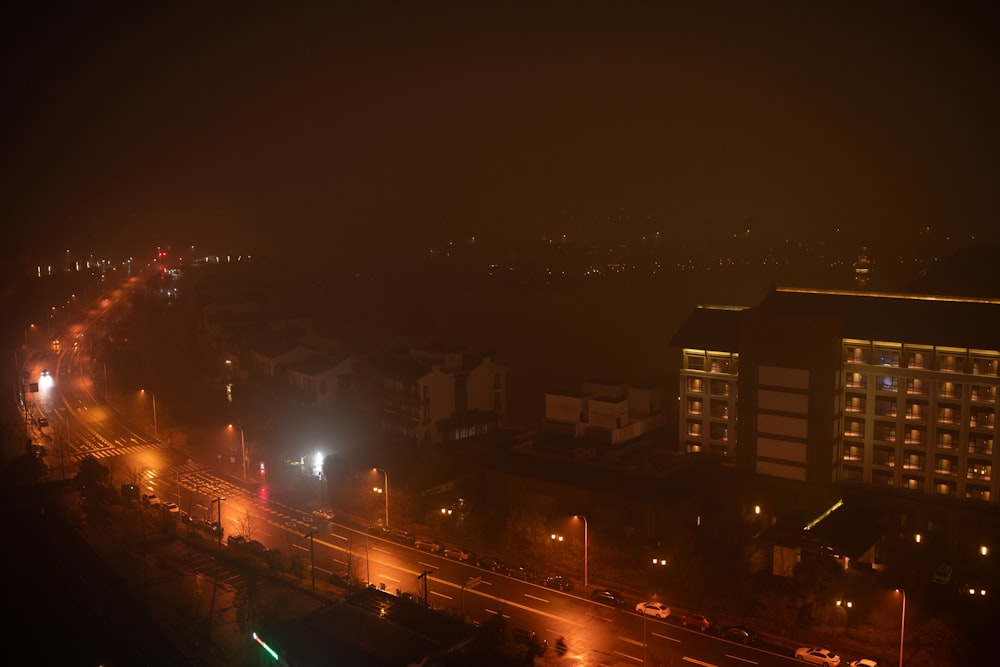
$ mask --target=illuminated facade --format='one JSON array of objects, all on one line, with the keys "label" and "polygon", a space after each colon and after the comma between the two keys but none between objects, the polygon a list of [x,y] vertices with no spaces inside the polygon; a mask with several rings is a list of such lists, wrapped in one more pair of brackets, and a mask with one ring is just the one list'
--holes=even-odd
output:
[{"label": "illuminated facade", "polygon": [[755,308],[728,309],[705,307],[697,309],[673,339],[683,351],[679,391],[680,443],[688,452],[701,451],[731,457],[736,465],[760,474],[809,482],[851,482],[995,504],[998,500],[997,418],[1000,357],[1000,332],[987,324],[1000,321],[1000,301],[881,293],[775,289]]}]

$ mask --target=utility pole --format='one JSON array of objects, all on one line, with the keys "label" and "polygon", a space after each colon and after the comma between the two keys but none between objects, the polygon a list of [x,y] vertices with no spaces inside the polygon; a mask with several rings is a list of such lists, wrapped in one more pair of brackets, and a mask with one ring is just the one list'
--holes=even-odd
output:
[{"label": "utility pole", "polygon": [[315,590],[315,571],[314,548],[314,536],[316,532],[316,529],[312,529],[306,536],[309,538],[310,542],[311,575],[312,589]]},{"label": "utility pole", "polygon": [[424,570],[417,578],[418,580],[423,579],[424,597],[424,603],[426,607],[430,608],[428,588],[428,575],[433,573],[435,571],[429,570]]}]

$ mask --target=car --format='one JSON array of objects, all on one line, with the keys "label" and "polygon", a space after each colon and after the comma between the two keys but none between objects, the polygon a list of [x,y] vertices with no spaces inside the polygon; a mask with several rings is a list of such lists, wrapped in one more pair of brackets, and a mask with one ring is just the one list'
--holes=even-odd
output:
[{"label": "car", "polygon": [[636,612],[649,616],[664,619],[671,615],[671,608],[662,602],[654,601],[639,602],[635,608]]},{"label": "car", "polygon": [[179,506],[175,503],[171,501],[168,501],[161,504],[162,510],[173,515],[178,515],[180,511]]},{"label": "car", "polygon": [[878,667],[878,662],[875,660],[867,658],[863,658],[849,662],[850,667]]},{"label": "car", "polygon": [[143,504],[149,506],[154,506],[159,505],[161,501],[155,494],[151,493],[146,493],[148,494],[143,494],[142,499]]},{"label": "car", "polygon": [[570,579],[561,575],[545,576],[541,581],[543,586],[563,592],[572,590],[574,585]]},{"label": "car", "polygon": [[421,598],[415,594],[410,592],[401,592],[400,595],[400,599],[413,604],[422,604]]},{"label": "car", "polygon": [[591,592],[590,596],[593,601],[609,606],[616,607],[621,607],[625,604],[624,596],[618,591],[607,589],[599,589]]},{"label": "car", "polygon": [[506,572],[507,576],[527,582],[533,582],[535,579],[535,575],[533,571],[524,566],[509,566]]},{"label": "car", "polygon": [[443,553],[445,557],[465,562],[470,561],[472,557],[471,553],[457,546],[451,546],[444,549]]},{"label": "car", "polygon": [[40,374],[40,377],[47,378],[45,377],[50,377],[50,373],[48,369],[43,369]]},{"label": "car", "polygon": [[374,524],[369,526],[368,527],[367,532],[372,535],[379,537],[385,538],[389,538],[391,535],[391,531],[386,527],[380,524]]},{"label": "car", "polygon": [[391,531],[391,539],[413,546],[416,540],[415,536],[409,531],[401,529]]},{"label": "car", "polygon": [[724,639],[748,645],[755,645],[759,643],[759,635],[751,629],[741,626],[727,626],[720,629],[719,636]]},{"label": "car", "polygon": [[683,614],[681,621],[682,625],[686,627],[695,628],[703,632],[707,631],[714,626],[714,622],[706,614],[699,612],[692,612],[694,613]]},{"label": "car", "polygon": [[953,570],[952,566],[946,563],[942,563],[937,566],[933,572],[931,579],[933,583],[943,585],[949,584],[951,582],[953,575]]},{"label": "car", "polygon": [[237,534],[232,534],[227,539],[227,546],[235,548],[241,547],[246,545],[247,541],[243,535]]},{"label": "car", "polygon": [[484,557],[477,560],[477,567],[494,572],[502,572],[506,571],[506,567],[501,560],[493,557]]},{"label": "car", "polygon": [[260,542],[256,540],[246,540],[244,544],[248,551],[256,555],[262,555],[268,552],[269,550],[265,545]]},{"label": "car", "polygon": [[831,650],[825,648],[809,647],[802,647],[795,650],[794,655],[795,658],[804,662],[825,667],[836,667],[841,663],[841,658]]},{"label": "car", "polygon": [[439,553],[442,549],[442,545],[438,542],[429,538],[420,538],[414,540],[413,545],[418,549],[434,553]]},{"label": "car", "polygon": [[37,419],[37,425],[41,428],[46,428],[50,425],[48,419],[44,415],[40,415]]},{"label": "car", "polygon": [[319,508],[312,511],[313,516],[326,520],[333,520],[335,517],[333,510],[329,508]]},{"label": "car", "polygon": [[548,642],[537,635],[537,633],[531,630],[520,628],[512,628],[512,637],[515,643],[526,645],[536,656],[543,656],[547,650],[548,646]]}]

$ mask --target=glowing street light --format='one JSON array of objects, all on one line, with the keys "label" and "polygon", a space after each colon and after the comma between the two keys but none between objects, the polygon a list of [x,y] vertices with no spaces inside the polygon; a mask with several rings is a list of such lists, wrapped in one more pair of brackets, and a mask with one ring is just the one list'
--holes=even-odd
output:
[{"label": "glowing street light", "polygon": [[900,637],[899,660],[899,667],[902,667],[903,663],[904,638],[905,628],[906,592],[902,589],[898,589],[902,596],[901,619]]},{"label": "glowing street light", "polygon": [[379,489],[376,487],[375,491],[384,493],[385,507],[384,514],[385,512],[385,528],[389,529],[389,477],[386,470],[377,468],[373,468],[373,471],[383,473],[385,482],[384,485],[384,489]]},{"label": "glowing street light", "polygon": [[148,392],[152,399],[153,419],[154,433],[154,437],[158,438],[157,419],[157,415],[155,394],[149,390],[142,389],[140,393],[146,393]]},{"label": "glowing street light", "polygon": [[247,479],[247,460],[245,442],[245,435],[242,427],[234,424],[230,424],[227,426],[231,429],[239,429],[241,440],[242,462],[242,469],[244,481]]}]

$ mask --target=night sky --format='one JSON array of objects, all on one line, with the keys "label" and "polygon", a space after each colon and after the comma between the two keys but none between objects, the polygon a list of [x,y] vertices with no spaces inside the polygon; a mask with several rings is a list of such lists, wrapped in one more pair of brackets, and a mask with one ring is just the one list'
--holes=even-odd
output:
[{"label": "night sky", "polygon": [[567,233],[578,239],[630,236],[657,231],[686,239],[742,231],[779,237],[844,233],[890,237],[903,229],[944,228],[955,237],[997,238],[999,17],[990,3],[840,2],[621,2],[460,3],[294,2],[31,3],[3,20],[5,87],[3,212],[10,254],[75,250],[108,254],[166,242],[224,251],[309,253],[343,258],[404,251],[471,236],[509,242]]}]

